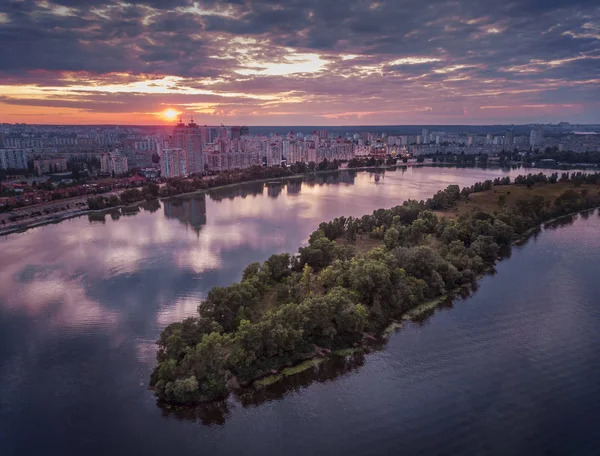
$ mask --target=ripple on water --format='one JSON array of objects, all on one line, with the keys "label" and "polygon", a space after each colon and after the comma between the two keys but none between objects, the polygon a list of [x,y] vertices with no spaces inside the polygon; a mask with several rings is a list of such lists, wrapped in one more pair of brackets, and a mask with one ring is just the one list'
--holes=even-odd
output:
[{"label": "ripple on water", "polygon": [[369,173],[345,176],[353,185],[299,185],[292,196],[283,191],[276,199],[260,186],[253,197],[200,201],[177,209],[169,208],[92,226],[84,217],[0,240],[0,348],[0,454],[158,454],[199,455],[206,454],[367,455],[371,454],[470,455],[547,454],[597,455],[600,444],[597,424],[600,420],[600,280],[600,216],[579,217],[570,224],[545,229],[497,266],[497,274],[483,278],[477,291],[421,323],[406,323],[383,349],[293,379],[288,389],[278,384],[248,399],[235,400],[183,416],[158,409],[146,387],[155,356],[154,342],[165,325],[192,315],[210,288],[238,281],[247,263],[265,259],[275,251],[295,251],[320,221],[343,215],[361,215],[379,207],[392,207],[407,198],[424,199],[450,182],[464,186],[502,174],[491,170],[412,170],[386,173],[377,184]]}]

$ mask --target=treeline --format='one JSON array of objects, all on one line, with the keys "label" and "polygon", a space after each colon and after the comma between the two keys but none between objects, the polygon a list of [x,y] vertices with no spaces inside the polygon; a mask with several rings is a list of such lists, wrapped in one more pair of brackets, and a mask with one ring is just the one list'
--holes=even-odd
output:
[{"label": "treeline", "polygon": [[598,173],[568,172],[564,172],[560,174],[556,172],[548,176],[542,173],[534,174],[529,174],[525,176],[520,175],[515,180],[515,184],[523,184],[528,186],[532,186],[536,183],[547,183],[554,184],[558,182],[571,182],[577,185],[586,184],[596,184]]},{"label": "treeline", "polygon": [[160,197],[167,197],[201,190],[205,190],[217,187],[261,179],[279,178],[293,175],[295,173],[287,168],[278,166],[268,167],[255,166],[245,169],[222,172],[209,179],[204,179],[198,176],[194,176],[186,179],[169,179],[166,184],[160,191]]},{"label": "treeline", "polygon": [[[401,165],[408,162],[408,157],[395,157],[389,156],[385,159],[372,157],[354,157],[348,161],[348,167],[351,168],[372,167],[376,167],[384,165],[390,166]],[[424,162],[423,158],[420,162]]]},{"label": "treeline", "polygon": [[340,162],[335,159],[330,161],[326,158],[318,164],[313,161],[307,163],[301,162],[297,162],[292,164],[288,164],[288,168],[295,174],[302,174],[309,173],[317,171],[338,170]]},{"label": "treeline", "polygon": [[329,161],[325,159],[318,164],[311,162],[307,164],[299,162],[288,167],[275,166],[267,167],[255,166],[245,169],[228,171],[219,173],[209,179],[193,175],[187,178],[176,178],[168,179],[165,185],[160,188],[153,183],[140,189],[127,190],[119,195],[99,195],[88,199],[88,208],[92,210],[104,209],[124,204],[131,204],[138,201],[175,196],[187,193],[251,181],[255,180],[280,178],[317,171],[336,170],[340,167],[337,160]]},{"label": "treeline", "polygon": [[[320,225],[296,255],[283,254],[271,256],[265,263],[253,263],[244,270],[241,282],[230,286],[213,288],[198,308],[198,315],[168,326],[159,336],[157,358],[158,364],[152,374],[150,383],[159,399],[172,403],[185,404],[222,398],[228,394],[228,382],[236,380],[243,384],[329,349],[355,346],[361,343],[366,333],[378,333],[391,321],[422,303],[474,282],[479,275],[494,265],[502,248],[509,248],[514,239],[546,220],[575,211],[600,206],[600,193],[578,186],[580,175],[565,176],[573,185],[552,201],[536,196],[491,214],[475,211],[453,218],[438,217],[431,210],[449,209],[474,192],[489,190],[492,186],[510,184],[508,177],[486,181],[461,190],[454,184],[425,201],[410,200],[390,209],[380,209],[361,217],[340,217]],[[600,174],[585,176],[585,183],[600,185]],[[364,253],[358,248],[373,244],[380,246]],[[529,176],[519,176],[515,181],[527,180]]]},{"label": "treeline", "polygon": [[535,156],[535,160],[538,161],[542,159],[552,159],[560,163],[566,163],[570,164],[583,163],[600,165],[600,151],[579,153],[571,151],[559,151],[557,147],[547,147],[544,152]]},{"label": "treeline", "polygon": [[219,173],[210,179],[204,179],[200,176],[193,176],[184,179],[176,178],[169,179],[163,187],[151,183],[139,189],[126,190],[119,195],[99,195],[88,199],[88,208],[92,210],[103,209],[125,204],[130,204],[141,201],[174,196],[217,187],[260,179],[278,178],[292,175],[295,173],[289,169],[281,167],[265,167],[255,166],[250,168]]},{"label": "treeline", "polygon": [[440,163],[453,164],[459,166],[468,166],[483,165],[487,164],[488,159],[488,155],[484,153],[476,154],[466,154],[463,150],[459,153],[443,152],[436,151],[435,153],[420,155],[427,158],[431,158],[434,163]]},{"label": "treeline", "polygon": [[348,161],[348,167],[351,168],[372,167],[381,166],[387,162],[383,159],[379,159],[374,157],[354,157]]},{"label": "treeline", "polygon": [[87,202],[89,210],[100,210],[123,205],[127,205],[143,201],[148,201],[155,200],[160,195],[159,186],[153,183],[149,183],[140,189],[135,188],[126,190],[122,192],[118,195],[114,194],[106,195],[99,195],[88,198]]}]

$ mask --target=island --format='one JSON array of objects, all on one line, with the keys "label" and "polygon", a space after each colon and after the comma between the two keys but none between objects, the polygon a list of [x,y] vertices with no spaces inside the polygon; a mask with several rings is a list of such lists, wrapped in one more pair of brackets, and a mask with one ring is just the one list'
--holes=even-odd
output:
[{"label": "island", "polygon": [[540,173],[516,177],[513,182],[507,177],[481,182],[462,189],[453,184],[424,201],[409,200],[391,209],[380,209],[359,218],[340,217],[320,225],[296,255],[274,254],[263,263],[252,263],[245,268],[240,282],[227,287],[214,287],[198,307],[198,315],[170,325],[163,330],[158,341],[157,364],[151,375],[150,386],[161,402],[178,405],[189,405],[226,398],[231,390],[251,385],[264,386],[316,363],[333,352],[344,354],[361,347],[368,341],[381,335],[392,324],[436,303],[450,293],[473,284],[510,250],[511,245],[545,222],[570,214],[600,206],[600,173],[555,173],[549,176]]}]

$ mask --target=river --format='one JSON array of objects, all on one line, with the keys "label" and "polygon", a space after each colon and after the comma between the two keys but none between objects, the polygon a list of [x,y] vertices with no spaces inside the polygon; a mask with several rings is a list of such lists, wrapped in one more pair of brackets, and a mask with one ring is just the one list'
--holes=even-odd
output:
[{"label": "river", "polygon": [[474,294],[451,302],[420,323],[408,323],[375,352],[331,363],[257,394],[231,399],[218,407],[173,413],[160,409],[146,384],[155,361],[155,342],[162,327],[194,313],[197,305],[212,287],[237,281],[248,262],[264,260],[272,253],[296,251],[320,222],[341,215],[359,216],[381,207],[389,208],[409,198],[423,199],[450,184],[467,185],[497,176],[518,175],[519,171],[437,168],[415,168],[379,173],[345,171],[279,186],[248,184],[210,193],[160,202],[162,207],[101,222],[82,217],[0,238],[0,455],[75,455],[247,455],[417,454],[421,455],[600,454],[600,386],[600,218],[596,212],[544,229],[497,266],[497,273],[483,278]]}]

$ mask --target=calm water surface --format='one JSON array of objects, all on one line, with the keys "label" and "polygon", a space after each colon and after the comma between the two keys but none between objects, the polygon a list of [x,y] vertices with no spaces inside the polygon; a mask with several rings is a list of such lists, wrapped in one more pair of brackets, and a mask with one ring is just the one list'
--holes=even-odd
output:
[{"label": "calm water surface", "polygon": [[334,363],[257,395],[231,399],[217,410],[200,409],[184,416],[160,410],[146,387],[155,356],[154,342],[163,326],[192,314],[210,288],[239,280],[244,266],[276,252],[295,251],[320,222],[341,215],[362,215],[380,207],[390,207],[410,198],[423,199],[450,184],[466,185],[508,173],[495,170],[423,168],[377,174],[347,172],[277,187],[252,184],[195,197],[161,203],[160,209],[98,223],[83,217],[0,238],[0,455],[54,454],[59,455],[177,454],[184,455],[273,454],[418,454],[423,455],[600,454],[600,298],[600,217],[595,213],[544,231],[512,253],[511,258],[499,264],[496,275],[484,277],[473,296],[456,301],[421,323],[410,323],[392,336],[387,346],[374,353]]}]

